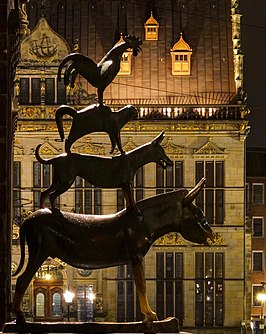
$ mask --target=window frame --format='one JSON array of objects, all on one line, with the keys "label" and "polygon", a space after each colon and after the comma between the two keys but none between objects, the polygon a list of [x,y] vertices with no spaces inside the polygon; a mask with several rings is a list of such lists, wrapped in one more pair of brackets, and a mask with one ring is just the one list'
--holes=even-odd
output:
[{"label": "window frame", "polygon": [[[262,285],[260,284],[252,284],[252,307],[257,307],[261,308],[262,306],[262,301],[260,301],[256,298],[255,297],[254,288],[259,288],[257,293],[256,294],[256,295],[260,293],[264,293],[264,289]],[[257,302],[254,302],[255,301]]]},{"label": "window frame", "polygon": [[[264,217],[260,216],[252,216],[252,237],[255,238],[264,238]],[[256,219],[260,219],[261,221],[261,235],[254,235],[254,222]]]},{"label": "window frame", "polygon": [[[252,253],[252,271],[255,272],[263,272],[264,270],[264,251],[262,250],[253,250]],[[261,254],[261,269],[254,269],[255,261],[255,254]]]},{"label": "window frame", "polygon": [[[264,183],[260,182],[256,182],[252,183],[252,204],[257,205],[263,205],[264,203]],[[255,186],[260,186],[262,187],[261,196],[261,201],[255,201],[255,189],[254,191]]]}]

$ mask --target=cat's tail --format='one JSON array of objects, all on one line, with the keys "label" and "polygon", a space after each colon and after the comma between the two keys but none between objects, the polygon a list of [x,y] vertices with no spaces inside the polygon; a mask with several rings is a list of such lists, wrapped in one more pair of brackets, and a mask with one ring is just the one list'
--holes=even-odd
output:
[{"label": "cat's tail", "polygon": [[40,144],[36,147],[35,152],[35,156],[38,162],[44,164],[51,164],[53,159],[42,159],[40,156],[39,151],[42,144]]},{"label": "cat's tail", "polygon": [[63,120],[62,122],[62,120],[64,115],[68,115],[74,118],[76,116],[77,112],[74,108],[71,107],[66,105],[62,105],[57,109],[55,114],[56,122],[60,137],[63,142],[64,138]]}]

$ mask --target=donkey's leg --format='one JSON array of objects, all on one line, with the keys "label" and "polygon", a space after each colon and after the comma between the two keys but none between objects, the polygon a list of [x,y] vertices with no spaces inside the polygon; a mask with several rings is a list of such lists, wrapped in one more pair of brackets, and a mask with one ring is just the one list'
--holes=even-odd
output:
[{"label": "donkey's leg", "polygon": [[[16,317],[16,321],[17,323],[21,323],[25,322],[25,317],[21,309],[21,303],[26,290],[35,274],[47,257],[46,255],[41,255],[40,257],[41,252],[39,252],[40,251],[32,253],[32,251],[29,255],[28,263],[26,268],[22,275],[21,275],[17,278],[15,292],[12,305],[12,313],[14,313]],[[42,253],[44,254],[45,252],[44,250]]]},{"label": "donkey's leg", "polygon": [[144,316],[144,322],[151,322],[157,320],[158,320],[157,314],[153,311],[152,310],[148,302],[146,291],[146,284],[143,265],[143,257],[140,255],[133,254],[132,256],[131,254],[132,270],[133,268],[134,279],[139,299],[140,308],[141,312]]}]

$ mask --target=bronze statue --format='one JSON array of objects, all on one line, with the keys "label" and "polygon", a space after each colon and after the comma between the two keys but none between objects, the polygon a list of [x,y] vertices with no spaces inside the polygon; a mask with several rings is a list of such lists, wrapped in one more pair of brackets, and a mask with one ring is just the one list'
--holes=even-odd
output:
[{"label": "bronze statue", "polygon": [[141,49],[142,41],[138,37],[133,35],[123,37],[124,41],[116,45],[105,55],[101,61],[97,64],[91,59],[85,55],[78,53],[72,53],[65,57],[60,64],[58,71],[58,80],[61,81],[61,73],[64,65],[71,61],[72,62],[67,68],[64,74],[64,82],[66,86],[70,84],[73,88],[76,77],[80,74],[93,86],[97,88],[98,98],[100,105],[104,104],[103,103],[103,93],[106,88],[113,80],[119,71],[120,69],[120,63],[122,55],[129,48],[133,49],[133,55],[136,56]]},{"label": "bronze statue", "polygon": [[85,135],[94,132],[107,132],[111,141],[111,149],[110,153],[113,153],[116,146],[116,144],[122,154],[124,153],[121,142],[120,131],[127,122],[133,119],[137,118],[137,110],[133,106],[129,105],[122,108],[117,111],[111,111],[110,107],[103,105],[99,106],[93,105],[78,111],[71,107],[66,105],[61,105],[56,111],[56,122],[61,140],[64,141],[64,132],[62,119],[65,114],[70,115],[73,119],[72,125],[68,137],[65,142],[65,152],[70,154],[70,148],[75,141]]},{"label": "bronze statue", "polygon": [[60,195],[69,189],[75,180],[76,176],[80,176],[92,184],[104,188],[122,188],[126,201],[126,206],[134,210],[140,216],[140,212],[136,210],[132,192],[132,183],[134,175],[140,167],[148,163],[153,162],[157,163],[163,167],[172,166],[172,162],[166,155],[164,150],[160,144],[164,137],[164,131],[152,141],[124,154],[112,157],[103,157],[94,155],[78,154],[75,153],[63,154],[51,159],[42,159],[39,154],[40,145],[38,145],[35,152],[36,158],[41,164],[52,164],[53,168],[53,178],[51,186],[41,193],[40,206],[43,207],[48,194],[49,196],[52,209],[55,209],[55,199]]},{"label": "bronze statue", "polygon": [[32,278],[41,265],[49,256],[58,258],[70,265],[78,268],[91,269],[97,269],[126,264],[131,262],[141,310],[145,322],[151,322],[157,319],[157,315],[149,305],[146,293],[146,286],[143,265],[143,258],[155,240],[169,232],[178,232],[187,240],[200,244],[208,245],[210,240],[215,241],[215,235],[206,220],[201,210],[192,202],[204,185],[205,179],[203,179],[189,192],[185,189],[175,191],[159,195],[137,202],[136,205],[143,214],[142,230],[138,229],[137,217],[130,211],[125,209],[117,213],[103,216],[85,215],[66,212],[54,212],[47,209],[39,209],[24,221],[20,229],[20,237],[21,257],[19,265],[13,276],[17,275],[22,270],[25,260],[25,240],[27,241],[29,258],[26,268],[22,274],[17,278],[15,293],[12,307],[12,311],[15,315],[18,323],[25,322],[24,314],[21,310],[21,304],[23,296]]}]

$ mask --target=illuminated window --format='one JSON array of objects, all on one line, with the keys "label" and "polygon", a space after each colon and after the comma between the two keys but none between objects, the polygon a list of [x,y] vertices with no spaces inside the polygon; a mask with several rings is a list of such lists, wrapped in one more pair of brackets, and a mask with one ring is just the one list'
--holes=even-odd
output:
[{"label": "illuminated window", "polygon": [[195,253],[195,275],[196,279],[195,284],[195,325],[200,327],[205,326],[223,326],[224,312],[224,307],[223,303],[224,297],[224,253]]},{"label": "illuminated window", "polygon": [[45,301],[44,294],[42,293],[38,293],[36,296],[36,316],[39,317],[44,317],[45,315],[44,309],[45,307]]},{"label": "illuminated window", "polygon": [[262,305],[262,301],[258,299],[258,294],[263,293],[264,293],[264,290],[262,285],[258,285],[254,284],[253,286],[252,284],[252,304],[253,306],[257,306],[261,307]]},{"label": "illuminated window", "polygon": [[190,75],[191,69],[191,58],[192,50],[189,45],[185,42],[182,36],[182,34],[180,34],[180,38],[178,42],[175,44],[171,50],[172,62],[172,75]]},{"label": "illuminated window", "polygon": [[151,15],[150,17],[146,22],[144,26],[145,28],[145,40],[158,40],[158,36],[159,24],[155,18],[154,19],[153,15],[151,11]]}]

